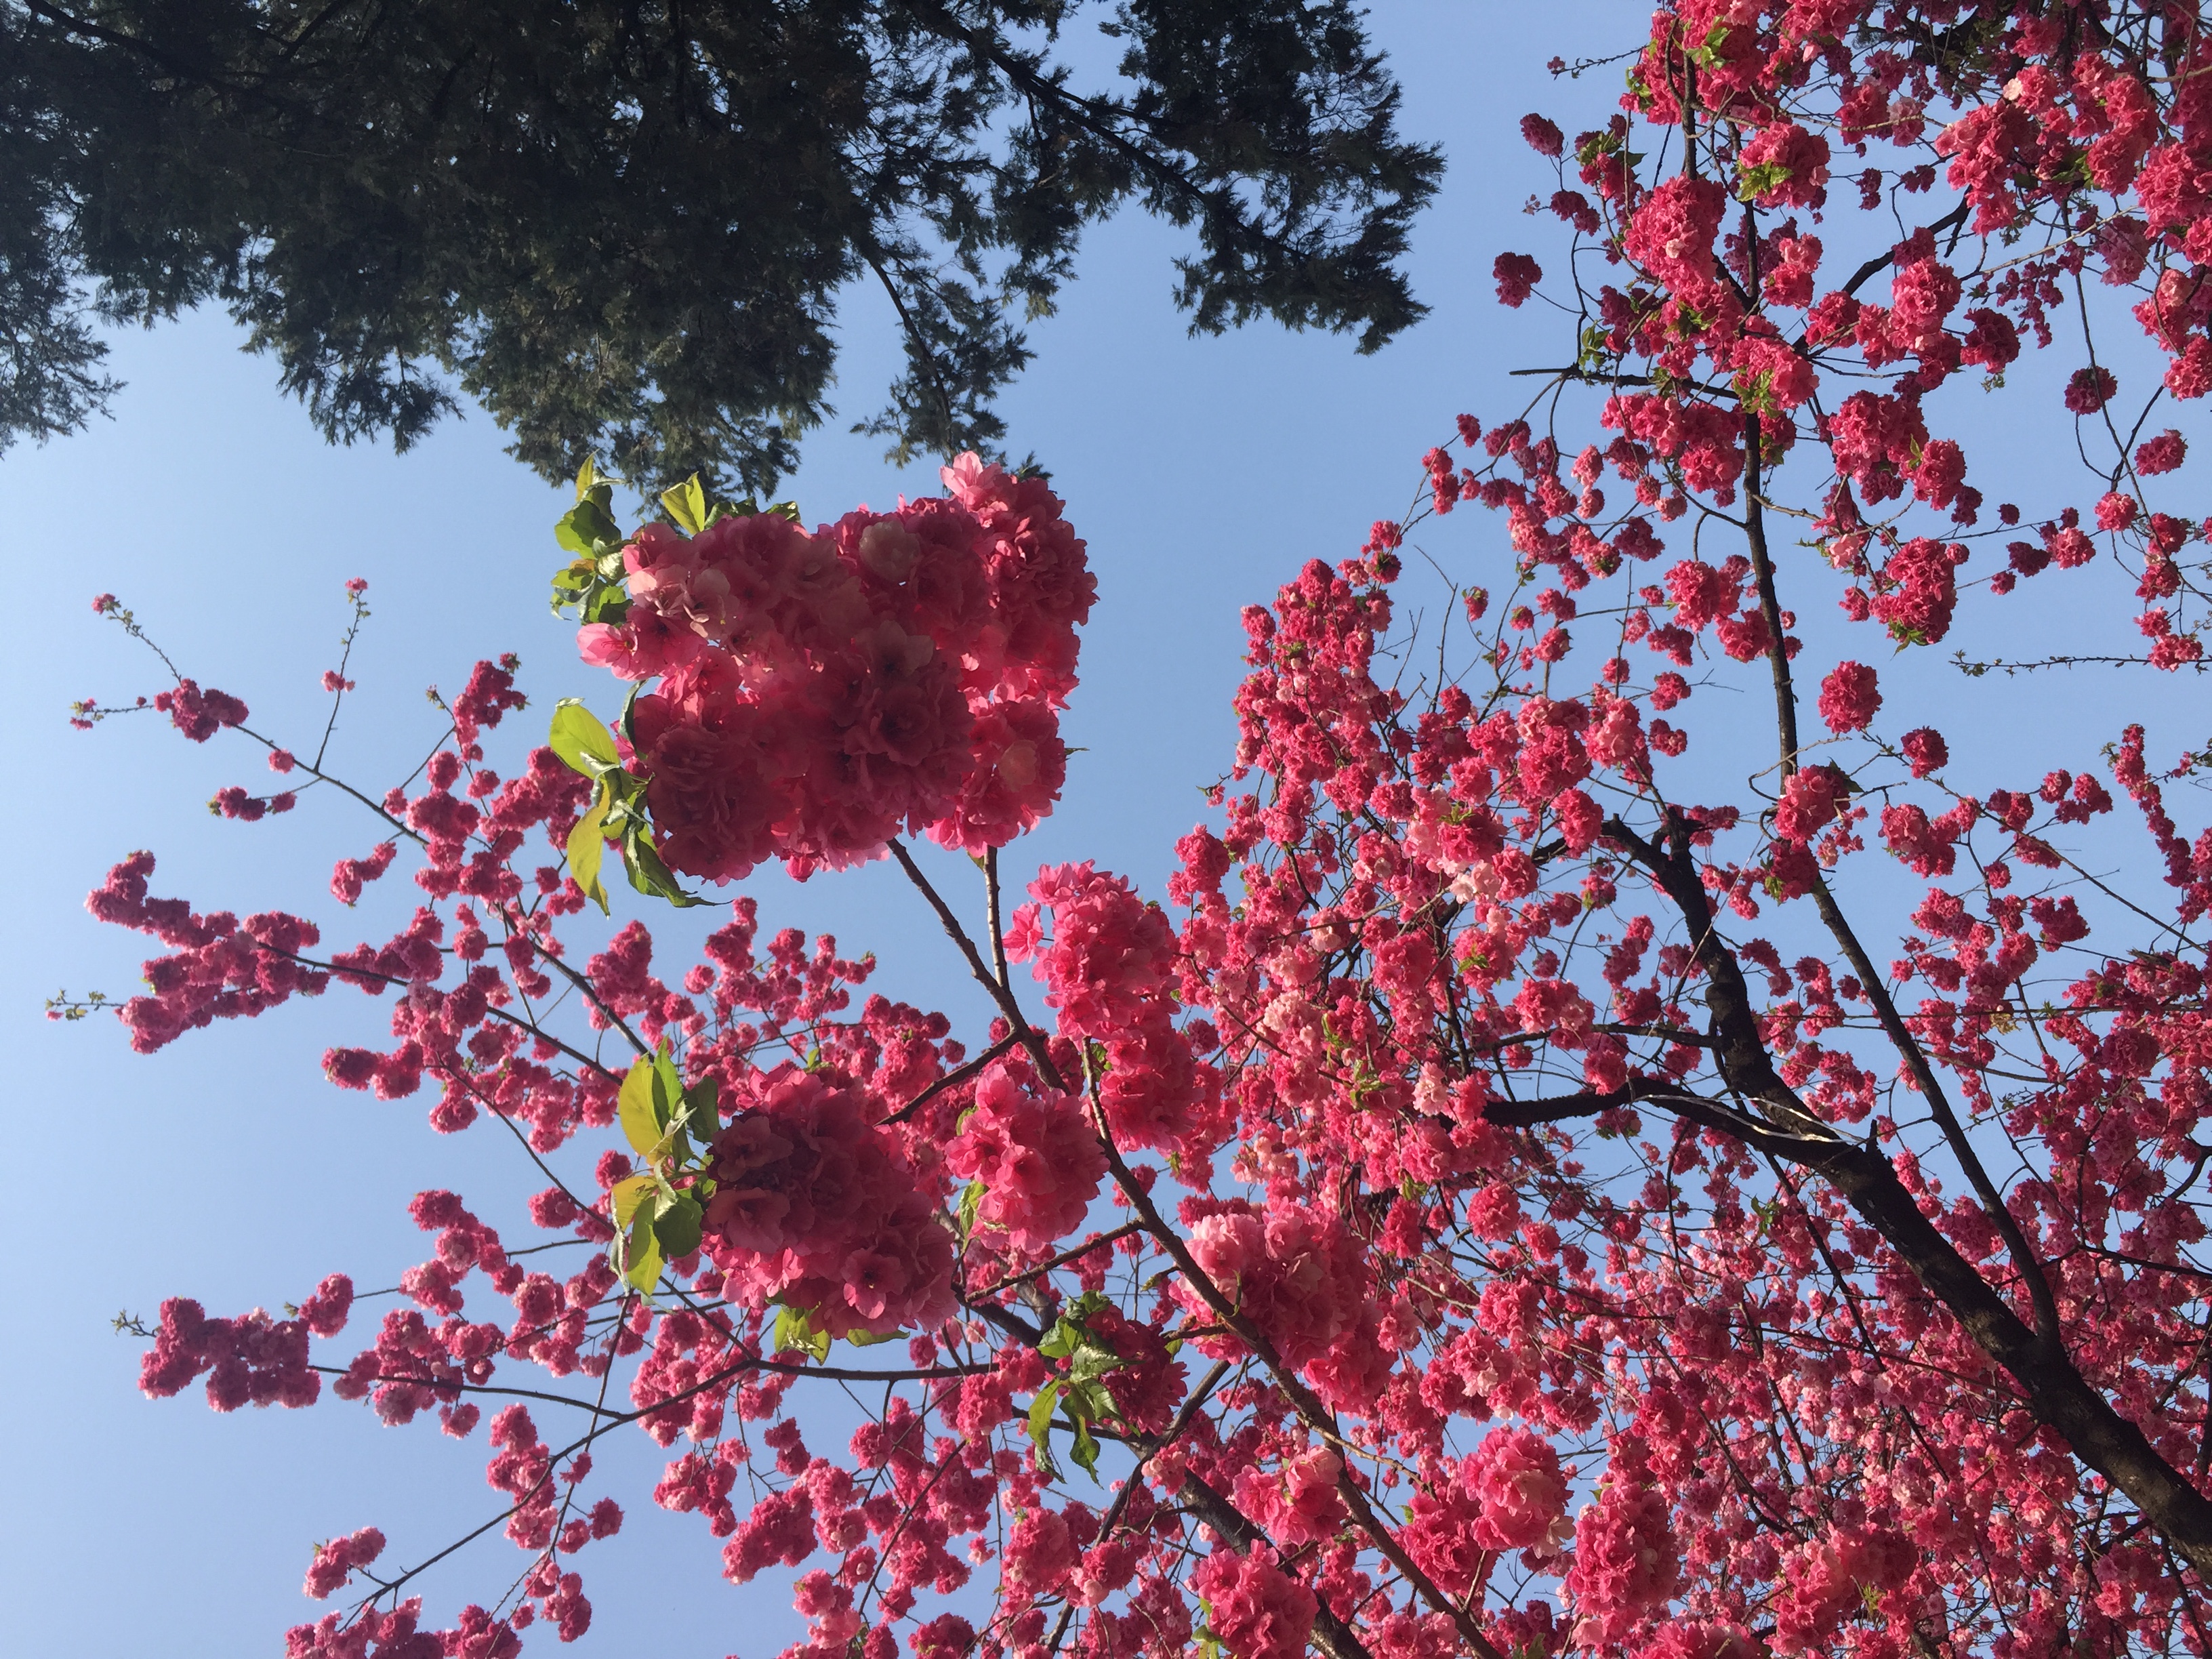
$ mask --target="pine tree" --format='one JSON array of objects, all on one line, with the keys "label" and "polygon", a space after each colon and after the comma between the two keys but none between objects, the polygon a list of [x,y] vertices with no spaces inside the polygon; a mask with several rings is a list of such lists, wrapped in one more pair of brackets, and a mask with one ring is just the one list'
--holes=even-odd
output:
[{"label": "pine tree", "polygon": [[855,282],[881,287],[902,324],[906,362],[882,410],[855,428],[886,437],[896,459],[994,446],[1005,434],[992,402],[1030,356],[1024,332],[1073,276],[1082,230],[1130,199],[1196,234],[1177,287],[1196,330],[1219,331],[1258,316],[1352,334],[1370,351],[1422,314],[1398,265],[1412,216],[1437,187],[1440,155],[1397,135],[1398,89],[1346,0],[1127,0],[1096,22],[1121,53],[1113,91],[1083,93],[1070,58],[1081,0],[0,0],[0,443],[73,429],[105,402],[97,322],[152,322],[212,300],[241,320],[333,442],[388,434],[404,449],[469,397],[511,431],[516,456],[554,478],[593,452],[643,483],[687,475],[762,489],[793,465],[802,434],[830,417],[837,307]]}]

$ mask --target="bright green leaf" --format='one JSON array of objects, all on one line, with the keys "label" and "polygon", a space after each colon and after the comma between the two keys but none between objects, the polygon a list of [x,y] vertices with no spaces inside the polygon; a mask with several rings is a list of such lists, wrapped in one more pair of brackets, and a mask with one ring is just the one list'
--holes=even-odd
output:
[{"label": "bright green leaf", "polygon": [[647,832],[633,818],[623,842],[629,880],[636,890],[665,899],[678,908],[691,908],[708,902],[682,889],[656,850]]},{"label": "bright green leaf", "polygon": [[605,771],[620,769],[620,757],[607,727],[587,710],[580,700],[564,697],[556,707],[548,741],[558,757],[573,769],[588,777],[599,778]]},{"label": "bright green leaf", "polygon": [[586,897],[597,902],[604,914],[610,914],[610,904],[600,878],[605,846],[605,831],[607,806],[607,793],[602,789],[589,811],[574,825],[567,842],[567,855],[570,876]]},{"label": "bright green leaf", "polygon": [[653,1055],[652,1108],[657,1128],[664,1134],[680,1110],[685,1092],[681,1076],[674,1060],[670,1040],[664,1036]]},{"label": "bright green leaf", "polygon": [[682,484],[664,492],[659,498],[672,521],[689,534],[697,535],[708,523],[708,503],[704,490],[696,472]]},{"label": "bright green leaf", "polygon": [[662,1261],[651,1226],[651,1211],[645,1200],[657,1190],[658,1184],[649,1173],[626,1177],[611,1190],[611,1206],[617,1231],[609,1255],[618,1278],[635,1289],[649,1291],[658,1281]]},{"label": "bright green leaf", "polygon": [[684,1105],[681,1121],[684,1130],[703,1148],[710,1145],[721,1130],[718,1080],[710,1074],[689,1087],[684,1093]]},{"label": "bright green leaf", "polygon": [[649,1293],[658,1284],[662,1267],[662,1255],[647,1215],[640,1214],[626,1234],[618,1236],[617,1245],[626,1245],[623,1268],[620,1275],[623,1281],[639,1291]]},{"label": "bright green leaf", "polygon": [[611,1192],[614,1220],[617,1230],[627,1229],[646,1196],[655,1190],[657,1184],[649,1174],[639,1174],[627,1177],[616,1184]]},{"label": "bright green leaf", "polygon": [[811,1355],[817,1364],[826,1360],[831,1340],[825,1330],[819,1328],[807,1312],[784,1306],[778,1314],[772,1339],[773,1352],[799,1352]]},{"label": "bright green leaf", "polygon": [[1111,1351],[1087,1340],[1074,1350],[1071,1358],[1070,1381],[1079,1382],[1087,1382],[1122,1366],[1126,1363]]},{"label": "bright green leaf", "polygon": [[602,483],[556,524],[556,542],[566,550],[580,555],[595,555],[599,549],[621,542],[621,531],[607,511],[602,494],[607,488]]},{"label": "bright green leaf", "polygon": [[699,1248],[702,1237],[703,1216],[700,1206],[687,1193],[662,1193],[657,1194],[652,1222],[653,1232],[663,1256],[672,1261],[690,1255]]},{"label": "bright green leaf", "polygon": [[1102,1383],[1094,1380],[1072,1383],[1066,1389],[1065,1403],[1073,1419],[1085,1423],[1100,1420],[1115,1414],[1115,1402]]},{"label": "bright green leaf", "polygon": [[1087,1423],[1078,1421],[1072,1454],[1073,1461],[1097,1482],[1098,1479],[1097,1469],[1098,1443],[1092,1434]]},{"label": "bright green leaf", "polygon": [[1028,1413],[1027,1425],[1029,1435],[1036,1449],[1039,1462],[1049,1473],[1056,1472],[1050,1452],[1049,1432],[1053,1412],[1061,1390],[1060,1383],[1049,1382],[1038,1392]]},{"label": "bright green leaf", "polygon": [[653,1066],[650,1058],[640,1057],[626,1074],[618,1096],[618,1118],[625,1137],[632,1149],[641,1156],[650,1154],[660,1141],[662,1127],[653,1110]]}]

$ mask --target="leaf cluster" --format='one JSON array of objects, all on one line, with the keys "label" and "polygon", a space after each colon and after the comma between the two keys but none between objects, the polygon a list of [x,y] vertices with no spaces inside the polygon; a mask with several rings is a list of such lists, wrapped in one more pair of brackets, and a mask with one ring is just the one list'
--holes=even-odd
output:
[{"label": "leaf cluster", "polygon": [[[576,699],[562,699],[556,707],[548,744],[568,767],[596,781],[592,803],[571,830],[566,846],[570,876],[583,893],[607,914],[611,908],[600,876],[609,838],[617,841],[630,884],[641,893],[663,897],[681,908],[707,902],[683,890],[662,858],[654,842],[646,799],[646,778],[624,769],[606,727]],[[622,716],[626,733],[635,693],[634,689]]]},{"label": "leaf cluster", "polygon": [[1092,1291],[1070,1304],[1037,1347],[1040,1356],[1066,1362],[1066,1371],[1038,1389],[1027,1416],[1027,1430],[1042,1468],[1056,1474],[1049,1439],[1056,1410],[1064,1415],[1073,1431],[1072,1460],[1096,1480],[1098,1444],[1091,1425],[1115,1413],[1114,1401],[1101,1378],[1126,1362],[1090,1331],[1085,1321],[1110,1304],[1103,1294]]},{"label": "leaf cluster", "polygon": [[686,1087],[665,1036],[653,1053],[640,1056],[625,1076],[618,1097],[618,1121],[629,1147],[643,1159],[646,1168],[617,1183],[611,1194],[616,1235],[611,1247],[611,1262],[621,1280],[648,1296],[658,1284],[663,1265],[697,1251],[702,1241],[705,1200],[712,1195],[713,1182],[704,1170],[708,1152],[720,1127],[718,1084],[711,1074]]}]

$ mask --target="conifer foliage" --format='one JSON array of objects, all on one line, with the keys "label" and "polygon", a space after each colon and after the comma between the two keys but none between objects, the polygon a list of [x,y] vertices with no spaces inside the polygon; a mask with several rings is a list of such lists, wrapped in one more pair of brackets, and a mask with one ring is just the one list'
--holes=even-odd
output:
[{"label": "conifer foliage", "polygon": [[992,402],[1030,357],[1023,331],[1072,276],[1082,230],[1130,199],[1194,233],[1178,291],[1200,329],[1258,317],[1355,333],[1370,350],[1419,315],[1396,262],[1441,162],[1395,131],[1398,92],[1348,0],[714,0],[714,3],[293,1],[5,0],[0,29],[0,441],[75,428],[106,396],[83,288],[108,317],[147,321],[215,300],[244,322],[333,441],[388,434],[403,448],[469,397],[512,432],[518,457],[556,479],[596,453],[632,477],[766,489],[793,465],[803,434],[829,417],[840,306],[888,304],[898,320],[906,361],[881,410],[851,409],[902,458],[989,446],[1004,434]]}]

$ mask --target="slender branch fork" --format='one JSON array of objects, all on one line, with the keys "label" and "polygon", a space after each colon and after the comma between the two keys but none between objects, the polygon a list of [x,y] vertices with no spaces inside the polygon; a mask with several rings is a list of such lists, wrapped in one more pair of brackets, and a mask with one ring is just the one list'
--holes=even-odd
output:
[{"label": "slender branch fork", "polygon": [[[1190,1253],[1188,1244],[1158,1212],[1146,1188],[1115,1146],[1094,1088],[1091,1090],[1094,1129],[1121,1196],[1137,1212],[1144,1231],[1170,1256],[1177,1273],[1261,1363],[1307,1425],[1336,1445],[1352,1451],[1332,1412],[1279,1358],[1269,1339],[1242,1313]],[[1504,1659],[1468,1609],[1443,1594],[1412,1559],[1376,1510],[1348,1462],[1339,1478],[1338,1491],[1369,1540],[1428,1605],[1449,1617],[1460,1638],[1480,1659]],[[1004,1013],[1046,1081],[1066,1092],[1067,1083],[1048,1052],[1042,1036],[1029,1024],[1010,986],[993,973],[953,911],[902,844],[893,841],[891,853],[970,966],[971,974]],[[1330,1627],[1316,1622],[1316,1635],[1336,1659],[1360,1659],[1367,1651],[1352,1632],[1331,1617]],[[1231,1535],[1249,1540],[1260,1532],[1239,1516],[1243,1524]],[[1226,1500],[1212,1495],[1224,1522],[1234,1513]]]}]

